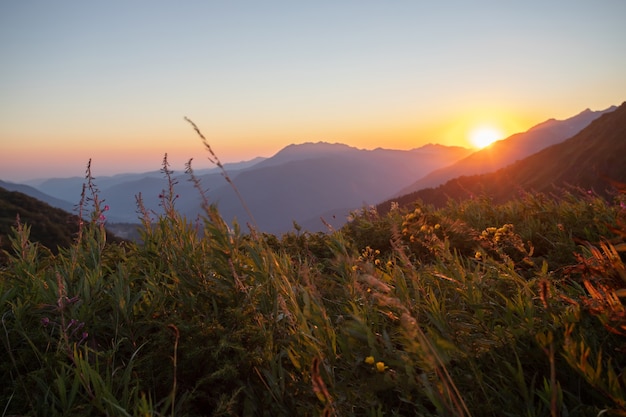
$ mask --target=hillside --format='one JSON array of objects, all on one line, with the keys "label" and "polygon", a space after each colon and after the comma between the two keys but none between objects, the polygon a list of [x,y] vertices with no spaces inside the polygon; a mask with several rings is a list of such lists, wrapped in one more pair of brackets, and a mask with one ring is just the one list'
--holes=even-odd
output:
[{"label": "hillside", "polygon": [[[437,206],[443,206],[449,198],[464,199],[472,196],[485,195],[499,202],[515,198],[522,191],[551,192],[557,187],[574,186],[593,191],[606,197],[610,197],[611,181],[626,183],[626,165],[623,160],[626,153],[626,104],[622,104],[617,110],[604,114],[572,138],[552,146],[493,173],[455,178],[436,188],[428,188],[394,199],[403,206],[417,200]],[[383,211],[390,206],[390,200],[380,206]]]},{"label": "hillside", "polygon": [[[30,241],[39,243],[56,254],[59,248],[66,248],[75,242],[78,233],[79,217],[64,210],[52,206],[47,203],[20,192],[7,190],[0,187],[0,261],[4,260],[4,255],[1,251],[5,250],[12,252],[9,236],[13,236],[11,229],[16,227],[18,216],[21,224],[30,227]],[[107,229],[107,239],[111,242],[119,242],[123,240]]]},{"label": "hillside", "polygon": [[[0,180],[0,187],[8,191],[14,191],[22,193],[48,204],[53,207],[59,208],[66,211],[71,211],[75,206],[70,202],[43,192],[36,188],[28,185],[8,182]],[[79,196],[82,188],[82,181],[76,190],[74,190]]]},{"label": "hillside", "polygon": [[68,247],[73,241],[78,230],[78,217],[20,192],[7,190],[0,187],[0,249],[10,250],[11,245],[8,237],[11,233],[11,228],[17,225],[16,221],[18,214],[21,223],[31,226],[31,241],[39,242],[54,252],[60,247]]},{"label": "hillside", "polygon": [[564,120],[551,119],[541,123],[522,133],[517,133],[505,139],[499,141],[462,159],[451,165],[434,171],[398,192],[397,196],[405,195],[422,189],[435,187],[442,184],[451,179],[466,175],[473,175],[494,172],[541,150],[570,138],[579,132],[599,117],[615,110],[616,106],[612,106],[607,109],[600,111],[592,111],[588,109],[574,116]]},{"label": "hillside", "polygon": [[439,209],[423,206],[409,211],[395,210],[385,215],[371,210],[356,216],[344,227],[330,234],[290,232],[280,236],[232,230],[210,206],[204,219],[191,226],[173,209],[142,230],[143,243],[113,246],[96,223],[87,223],[82,240],[52,257],[39,245],[26,244],[0,268],[0,290],[3,311],[0,350],[0,402],[5,416],[325,416],[334,417],[389,416],[459,417],[478,416],[622,416],[626,414],[625,354],[626,318],[620,298],[624,293],[624,262],[618,253],[626,251],[626,212],[618,205],[586,193],[560,202],[530,194],[501,206],[480,198]]}]

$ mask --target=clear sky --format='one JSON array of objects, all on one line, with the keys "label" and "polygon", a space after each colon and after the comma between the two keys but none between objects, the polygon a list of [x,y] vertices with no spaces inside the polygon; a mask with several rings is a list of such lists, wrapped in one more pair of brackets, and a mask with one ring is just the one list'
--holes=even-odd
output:
[{"label": "clear sky", "polygon": [[200,141],[182,117],[187,116],[197,123],[223,162],[239,161],[258,156],[271,156],[287,144],[314,141],[339,142],[365,149],[377,148],[412,149],[430,142],[469,147],[468,135],[479,125],[494,127],[507,136],[550,118],[565,119],[587,108],[600,110],[626,101],[626,0],[479,1],[361,0],[271,1],[165,1],[3,0],[0,4],[0,179],[7,181],[56,176],[82,176],[89,157],[95,175],[157,170],[166,151],[175,170],[182,170],[184,162],[193,157],[195,169],[210,167]]}]

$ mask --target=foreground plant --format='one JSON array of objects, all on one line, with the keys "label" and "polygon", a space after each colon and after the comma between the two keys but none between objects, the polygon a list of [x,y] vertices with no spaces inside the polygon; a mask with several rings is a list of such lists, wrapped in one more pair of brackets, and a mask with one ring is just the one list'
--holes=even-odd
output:
[{"label": "foreground plant", "polygon": [[[470,416],[626,415],[624,339],[626,335],[624,245],[626,214],[619,201],[612,205],[593,196],[568,194],[558,201],[532,194],[499,206],[482,199],[451,204],[439,211],[419,204],[407,212],[397,208],[384,216],[371,208],[358,212],[344,229],[319,235],[295,230],[280,237],[259,233],[251,224],[249,234],[224,220],[205,196],[189,162],[187,171],[203,199],[204,216],[188,220],[177,211],[176,181],[165,156],[162,171],[166,182],[161,197],[162,216],[148,211],[137,196],[142,225],[140,243],[113,243],[104,226],[105,210],[89,168],[82,206],[84,222],[73,244],[55,254],[29,239],[29,226],[17,222],[12,238],[12,248],[0,270],[0,294],[2,355],[0,393],[3,415],[252,416],[403,416],[407,415]],[[548,219],[536,220],[541,213],[549,213]]]}]

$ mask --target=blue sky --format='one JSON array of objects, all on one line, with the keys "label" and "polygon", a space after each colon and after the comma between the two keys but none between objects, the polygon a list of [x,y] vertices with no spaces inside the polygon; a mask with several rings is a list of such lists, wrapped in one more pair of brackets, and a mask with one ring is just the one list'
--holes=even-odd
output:
[{"label": "blue sky", "polygon": [[549,118],[567,118],[589,107],[597,111],[626,100],[626,55],[622,41],[626,38],[626,4],[623,0],[526,2],[478,1],[323,1],[309,2],[287,1],[24,1],[8,0],[0,3],[0,151],[3,156],[0,179],[16,181],[39,177],[82,175],[88,158],[92,158],[94,171],[100,175],[158,169],[164,152],[177,170],[192,156],[198,169],[208,166],[202,146],[182,117],[187,115],[198,124],[224,162],[271,155],[290,143],[325,140],[368,149],[378,147],[409,149],[429,143],[469,146],[468,135],[477,125],[492,125],[508,136]]}]

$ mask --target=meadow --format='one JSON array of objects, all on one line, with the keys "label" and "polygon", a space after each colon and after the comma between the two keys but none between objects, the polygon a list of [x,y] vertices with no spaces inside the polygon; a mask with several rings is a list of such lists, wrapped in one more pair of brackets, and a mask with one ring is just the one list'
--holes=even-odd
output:
[{"label": "meadow", "polygon": [[[88,168],[80,209],[81,222],[73,243],[55,252],[29,239],[29,224],[16,223],[5,263],[0,266],[1,343],[4,350],[0,364],[0,415],[105,416],[626,416],[626,311],[620,297],[626,297],[626,242],[626,193],[618,192],[610,202],[587,190],[567,189],[551,195],[526,193],[507,203],[495,204],[487,197],[477,197],[437,209],[417,202],[410,207],[395,206],[384,215],[369,206],[354,212],[347,226],[324,233],[308,233],[295,224],[292,232],[279,236],[261,233],[252,225],[227,224],[215,206],[205,199],[203,217],[187,220],[176,211],[176,184],[164,159],[164,189],[161,198],[162,216],[145,209],[138,195],[138,211],[142,222],[140,243],[110,241],[105,230],[107,207]],[[203,194],[189,163],[188,176]],[[208,147],[215,164],[222,166]]]}]

